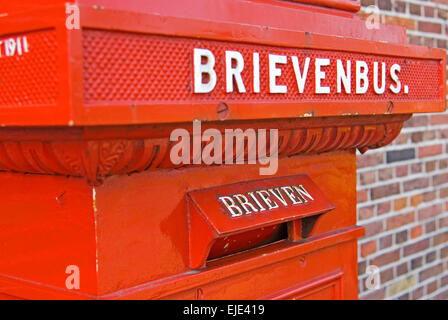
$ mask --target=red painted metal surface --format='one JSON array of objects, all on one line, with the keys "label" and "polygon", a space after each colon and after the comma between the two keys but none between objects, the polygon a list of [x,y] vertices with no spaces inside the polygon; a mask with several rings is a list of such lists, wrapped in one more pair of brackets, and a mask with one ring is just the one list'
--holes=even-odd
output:
[{"label": "red painted metal surface", "polygon": [[209,256],[218,257],[255,247],[278,238],[274,234],[280,232],[280,224],[293,223],[298,220],[311,217],[317,217],[335,208],[314,183],[305,175],[253,181],[188,192],[187,197],[189,204],[188,208],[190,267],[195,268],[204,267]]},{"label": "red painted metal surface", "polygon": [[[237,232],[246,231],[293,220],[325,213],[335,208],[308,176],[290,176],[278,178],[258,180],[223,186],[203,190],[191,191],[187,194],[192,205],[207,221],[209,225],[218,236],[225,236]],[[238,207],[244,209],[239,211],[235,210],[235,204],[239,204],[235,194],[243,195],[242,200],[250,204]],[[232,203],[232,207],[226,207],[229,198],[235,199]],[[270,192],[256,192],[260,190],[267,190]],[[293,187],[300,187],[304,189],[297,189]],[[266,202],[265,197],[270,200]]]},{"label": "red painted metal surface", "polygon": [[[59,71],[57,67],[56,58],[58,53],[56,35],[53,30],[46,30],[27,33],[26,36],[0,37],[1,44],[12,40],[14,45],[21,54],[17,53],[15,57],[10,58],[5,56],[7,52],[4,45],[0,47],[0,54],[2,58],[0,62],[2,77],[0,88],[1,93],[0,98],[0,108],[10,108],[28,106],[55,106],[57,101],[59,77]],[[32,44],[32,49],[28,48],[30,43]]]},{"label": "red painted metal surface", "polygon": [[[218,41],[207,41],[203,39],[177,38],[87,29],[83,31],[83,103],[89,107],[107,105],[157,103],[173,104],[192,103],[197,106],[207,102],[225,101],[232,108],[232,103],[280,103],[284,101],[293,102],[340,102],[397,101],[404,100],[441,102],[444,94],[442,85],[443,73],[442,58],[429,60],[401,57],[382,57],[377,54],[345,52],[337,51],[288,48],[243,44]],[[299,93],[291,57],[297,57],[302,67],[306,57],[310,57],[312,67],[316,58],[329,58],[332,62],[338,59],[351,60],[353,64],[358,60],[366,61],[370,71],[374,70],[374,61],[382,61],[389,67],[395,63],[404,67],[399,76],[403,86],[412,84],[409,94],[395,94],[388,90],[381,95],[375,93],[372,85],[364,95],[337,93],[336,62],[325,69],[326,78],[321,84],[330,87],[331,94],[315,94],[315,81],[310,81],[303,93]],[[191,62],[194,48],[203,48],[211,51],[216,58],[215,68],[218,80],[214,89],[207,95],[194,93]],[[225,69],[225,53],[229,50],[241,52],[246,66],[241,74],[247,92],[226,92]],[[287,86],[288,92],[284,94],[269,93],[269,54],[283,55],[287,57],[287,63],[281,67],[281,75],[278,80],[278,84]],[[254,92],[252,84],[253,77],[252,56],[254,52],[259,53],[260,93]],[[311,66],[307,78],[315,80],[315,71]],[[386,89],[392,84],[392,78],[386,77]],[[351,83],[355,84],[355,72],[351,72]],[[365,113],[360,107],[359,113]]]},{"label": "red painted metal surface", "polygon": [[[107,179],[100,186],[90,186],[82,179],[50,176],[1,173],[0,178],[4,191],[0,240],[8,250],[0,252],[1,270],[0,288],[6,294],[28,299],[45,298],[134,298],[145,299],[168,298],[194,298],[198,289],[202,290],[204,299],[224,298],[223,293],[227,291],[227,298],[260,298],[338,269],[345,270],[344,287],[346,298],[355,298],[357,290],[356,265],[357,248],[355,239],[362,233],[362,228],[351,229],[356,223],[355,152],[335,152],[318,155],[294,157],[281,159],[277,176],[282,177],[306,173],[336,208],[319,218],[306,241],[295,242],[285,239],[261,248],[209,261],[204,272],[190,274],[186,191],[214,187],[242,181],[260,180],[256,165],[200,167],[183,170],[166,170],[146,171],[133,175],[118,175]],[[74,264],[81,267],[81,290],[68,290],[65,286],[65,266]],[[265,276],[264,290],[256,291],[250,289],[250,283],[243,291],[244,281]],[[237,285],[233,290],[223,291],[216,289],[216,281],[224,275],[228,278],[227,285]],[[303,267],[297,268],[301,255],[317,257],[313,263],[308,260]],[[15,232],[7,232],[12,225],[7,218],[16,220]],[[287,271],[278,267],[287,261]],[[32,226],[34,236],[26,236]],[[55,255],[54,248],[60,248],[61,254]],[[322,258],[328,260],[329,264],[321,265]],[[326,256],[329,251],[333,252],[334,258]],[[324,249],[338,246],[338,250]],[[41,183],[50,186],[42,189]]]},{"label": "red painted metal surface", "polygon": [[[191,0],[187,2],[128,0],[79,0],[80,29],[67,29],[66,1],[0,1],[0,205],[0,299],[357,299],[357,239],[364,229],[356,226],[356,148],[363,152],[390,144],[412,113],[444,111],[446,93],[445,54],[442,50],[406,45],[405,29],[388,25],[371,31],[354,15],[360,4],[349,0]],[[258,165],[236,165],[174,164],[169,157],[174,145],[169,136],[174,129],[184,129],[192,135],[192,120],[202,120],[202,131],[213,128],[222,133],[227,129],[279,129],[278,170],[272,178],[260,180]],[[288,208],[274,195],[279,208],[264,216],[261,212],[234,217],[226,216],[216,198],[285,185],[302,185],[314,198]],[[364,94],[354,92],[360,70],[350,75],[352,92],[337,92],[338,58],[345,67],[350,59],[354,71],[359,60],[372,70],[377,62],[387,65],[386,91],[378,94],[370,86]],[[198,92],[195,84],[206,81],[195,82],[194,50],[209,49],[215,57],[216,84],[210,92]],[[239,52],[246,65],[240,75],[247,92],[242,92],[235,75],[232,90],[227,89],[226,70],[234,68],[234,61],[224,62],[228,51]],[[294,58],[302,69],[308,56],[310,60],[309,80],[300,94]],[[67,266],[77,266],[80,271],[80,288],[67,286]],[[389,87],[397,83],[390,71],[394,64],[400,65],[399,77],[402,89],[395,93]],[[326,76],[318,80],[317,59],[329,59],[330,65],[323,67]],[[255,53],[259,54],[260,91],[255,88]],[[283,56],[286,62],[272,67],[270,55]],[[190,153],[190,161],[205,149],[206,142]],[[286,85],[286,93],[275,92],[276,85]],[[318,92],[318,82],[331,92]],[[276,69],[281,70],[280,76],[271,81]],[[208,63],[197,58],[196,66]],[[249,145],[239,151],[247,154]]]},{"label": "red painted metal surface", "polygon": [[[0,144],[0,170],[8,171],[83,177],[96,184],[113,175],[182,167],[184,164],[174,165],[170,159],[170,153],[174,144],[169,140],[170,132],[176,128],[182,128],[192,133],[191,123],[178,125],[171,124],[133,127],[117,126],[108,127],[34,128],[1,128],[2,140]],[[226,129],[245,129],[252,128],[280,129],[279,136],[278,156],[281,158],[301,154],[312,154],[357,148],[364,151],[370,148],[377,148],[388,144],[399,134],[403,123],[410,115],[383,115],[383,116],[322,118],[267,121],[253,123],[235,122],[204,123],[202,129],[216,128],[222,132]],[[191,158],[196,156],[192,151]]]},{"label": "red painted metal surface", "polygon": [[274,300],[312,300],[318,298],[318,299],[333,300],[340,300],[344,297],[342,289],[342,278],[344,274],[340,270],[326,275],[324,275],[296,286],[284,290],[278,293],[263,298],[265,299]]},{"label": "red painted metal surface", "polygon": [[[217,104],[224,99],[229,107],[229,119],[259,119],[277,117],[318,116],[331,116],[351,114],[377,114],[443,111],[445,100],[445,68],[439,67],[445,63],[445,54],[440,50],[404,45],[403,29],[383,25],[380,30],[369,30],[351,13],[337,14],[344,11],[326,9],[331,15],[324,15],[315,7],[278,1],[191,1],[187,7],[164,1],[96,1],[84,0],[79,3],[81,31],[65,29],[66,12],[62,2],[55,1],[55,6],[42,6],[32,14],[21,12],[15,13],[16,5],[6,4],[4,8],[13,11],[0,18],[0,26],[5,39],[11,35],[27,37],[38,30],[47,30],[54,34],[50,42],[29,42],[29,53],[20,56],[20,61],[11,57],[0,59],[0,66],[13,59],[23,69],[35,74],[38,63],[42,63],[47,70],[57,70],[58,78],[57,84],[45,83],[51,87],[50,91],[36,92],[26,80],[19,84],[13,104],[0,108],[1,125],[87,125],[180,122],[194,119],[219,120],[216,111]],[[191,48],[199,45],[204,48],[217,47],[217,58],[221,57],[223,48],[240,50],[246,55],[257,48],[261,50],[261,74],[266,73],[265,61],[267,53],[331,58],[356,59],[366,58],[370,66],[375,57],[387,63],[398,62],[402,63],[403,83],[409,85],[409,100],[401,94],[392,97],[388,94],[375,97],[371,90],[364,96],[329,95],[311,96],[312,82],[302,96],[295,93],[290,60],[278,82],[289,86],[288,95],[264,94],[267,79],[263,78],[261,95],[222,94],[222,70],[218,70],[219,86],[212,95],[191,94],[193,83],[191,75]],[[49,61],[36,62],[31,55],[34,51],[53,52],[56,47],[56,56]],[[11,96],[10,87],[2,81],[0,88],[1,95]],[[51,102],[36,107],[33,101]],[[412,76],[424,77],[425,81],[414,81]],[[326,73],[334,74],[334,62]],[[250,68],[246,68],[243,74],[245,82]],[[328,23],[318,23],[318,19],[326,19]],[[231,12],[239,12],[238,18]],[[227,10],[219,10],[223,5]],[[307,100],[315,102],[312,106]],[[176,113],[169,112],[174,108]]]}]

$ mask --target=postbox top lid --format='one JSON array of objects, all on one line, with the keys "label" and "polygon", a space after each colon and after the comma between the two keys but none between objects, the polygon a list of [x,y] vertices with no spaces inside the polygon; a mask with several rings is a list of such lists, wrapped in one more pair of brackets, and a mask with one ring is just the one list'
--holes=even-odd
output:
[{"label": "postbox top lid", "polygon": [[[203,121],[366,115],[444,111],[445,107],[446,85],[445,53],[441,50],[402,44],[401,33],[383,25],[380,30],[369,30],[364,23],[347,12],[281,1],[193,0],[174,5],[168,1],[131,1],[81,0],[78,5],[66,5],[56,0],[44,0],[40,11],[0,15],[0,70],[4,70],[0,84],[0,126],[34,125],[66,125],[70,126],[155,123]],[[349,4],[353,1],[302,0],[307,3],[326,5]],[[2,8],[20,10],[20,5],[11,4]],[[35,3],[29,10],[38,9]],[[380,39],[391,40],[387,44]]]}]

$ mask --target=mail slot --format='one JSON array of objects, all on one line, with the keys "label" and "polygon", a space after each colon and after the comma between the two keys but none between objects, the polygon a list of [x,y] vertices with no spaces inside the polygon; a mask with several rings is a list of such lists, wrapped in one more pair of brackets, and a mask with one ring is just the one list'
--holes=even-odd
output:
[{"label": "mail slot", "polygon": [[350,0],[258,0],[120,1],[94,0],[34,2],[0,1],[0,299],[358,299],[357,240],[365,231],[356,224],[356,153],[390,144],[413,113],[445,111],[446,91],[446,54],[441,50],[407,44],[405,31],[401,27],[381,25],[381,29],[369,29],[356,15],[360,3]]},{"label": "mail slot", "polygon": [[233,253],[283,239],[298,241],[307,237],[318,217],[334,208],[314,183],[306,176],[292,176],[288,177],[241,183],[202,190],[188,192],[188,208],[190,264],[192,268],[204,267],[208,256],[215,257]]}]

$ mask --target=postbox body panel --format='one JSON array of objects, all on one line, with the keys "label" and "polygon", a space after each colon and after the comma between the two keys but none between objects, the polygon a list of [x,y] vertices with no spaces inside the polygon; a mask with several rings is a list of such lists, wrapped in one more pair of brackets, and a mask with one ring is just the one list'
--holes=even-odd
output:
[{"label": "postbox body panel", "polygon": [[[356,193],[355,158],[354,152],[338,152],[327,155],[302,157],[281,160],[280,170],[275,177],[286,177],[306,174],[335,206],[334,210],[319,217],[308,239],[302,244],[291,242],[285,238],[251,250],[243,249],[237,253],[208,261],[206,272],[194,274],[190,273],[186,191],[260,179],[257,165],[182,169],[182,176],[175,171],[164,170],[110,178],[101,186],[81,186],[78,179],[48,177],[46,191],[40,188],[40,177],[23,177],[13,174],[1,174],[5,192],[2,240],[8,250],[2,251],[2,264],[0,272],[14,278],[24,278],[36,283],[42,283],[52,289],[40,293],[32,286],[25,285],[20,291],[5,291],[23,298],[52,297],[53,287],[65,292],[66,265],[78,265],[82,271],[82,296],[89,297],[97,290],[97,295],[112,298],[197,298],[198,291],[206,299],[223,299],[237,296],[246,299],[258,299],[291,288],[302,282],[320,280],[320,276],[339,274],[333,285],[343,288],[333,294],[335,298],[355,298],[357,281],[356,256],[356,238],[362,230],[350,228],[356,223],[354,214]],[[265,285],[254,291],[252,287],[262,278]],[[11,279],[1,277],[2,285]],[[17,209],[16,203],[21,203],[24,208]],[[96,279],[95,269],[101,271]],[[30,215],[35,222],[30,226]],[[73,213],[73,217],[67,216],[67,211]],[[147,288],[137,288],[147,283]],[[39,188],[43,195],[36,195]],[[49,272],[56,278],[48,278]],[[60,224],[50,222],[56,219]],[[241,282],[242,278],[251,280]],[[329,170],[321,171],[326,166]],[[297,268],[297,263],[304,268]]]},{"label": "postbox body panel", "polygon": [[95,232],[95,218],[92,212],[93,204],[91,187],[77,179],[68,179],[64,177],[18,175],[9,173],[2,173],[0,186],[2,193],[2,207],[4,211],[1,221],[0,234],[2,245],[0,264],[1,273],[0,288],[5,288],[7,293],[17,297],[38,299],[40,294],[49,298],[58,298],[62,293],[47,288],[66,288],[65,282],[67,277],[66,268],[71,265],[79,265],[86,280],[83,286],[84,293],[92,295],[97,291]]},{"label": "postbox body panel", "polygon": [[[98,211],[104,222],[99,227],[99,256],[101,261],[99,266],[103,271],[103,277],[99,280],[101,293],[109,293],[122,288],[110,287],[112,281],[120,274],[126,274],[127,282],[121,277],[120,284],[125,287],[138,285],[134,280],[146,273],[149,281],[171,276],[189,271],[188,260],[188,231],[185,193],[189,190],[200,189],[244,181],[259,179],[257,166],[248,167],[244,166],[240,168],[231,167],[225,168],[193,168],[186,170],[181,178],[174,172],[158,172],[111,179],[108,183],[96,189]],[[308,174],[324,193],[334,204],[336,208],[330,213],[319,218],[313,230],[313,234],[320,234],[355,225],[355,217],[347,213],[355,211],[355,202],[356,194],[355,184],[356,180],[352,170],[355,165],[355,155],[342,153],[328,156],[326,161],[320,157],[284,160],[277,176],[286,176],[298,174]],[[133,228],[124,236],[117,239],[114,235],[126,225],[128,217],[133,223]],[[319,171],[319,166],[334,163],[338,164],[324,173]],[[127,186],[124,190],[139,190],[138,194],[126,196],[123,193],[123,185]],[[341,198],[335,199],[340,192],[341,185],[350,186]],[[132,237],[136,234],[141,235],[138,247]],[[148,201],[148,194],[153,195],[157,194],[157,201]],[[114,238],[114,247],[103,240]],[[124,216],[123,209],[131,214]],[[153,230],[147,235],[143,230]],[[148,266],[148,261],[158,261]],[[129,259],[122,259],[125,254]],[[157,247],[157,254],[153,252]],[[161,190],[171,190],[166,192]]]}]

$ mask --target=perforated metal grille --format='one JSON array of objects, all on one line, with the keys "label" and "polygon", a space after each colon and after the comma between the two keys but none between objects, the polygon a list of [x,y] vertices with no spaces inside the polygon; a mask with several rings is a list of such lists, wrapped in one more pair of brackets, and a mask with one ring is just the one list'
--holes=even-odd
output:
[{"label": "perforated metal grille", "polygon": [[[0,37],[0,48],[2,55],[0,59],[0,107],[9,107],[47,105],[55,105],[58,97],[58,89],[57,43],[54,29]],[[5,45],[5,41],[18,38],[23,42],[23,36],[26,36],[29,52],[23,52],[20,56],[17,52],[11,56],[6,56]]]},{"label": "perforated metal grille", "polygon": [[[286,48],[195,39],[191,39],[87,29],[83,31],[84,86],[84,103],[89,104],[136,102],[241,101],[362,101],[385,100],[440,100],[442,94],[440,90],[441,70],[439,61],[423,60],[317,50]],[[194,48],[204,48],[212,51],[216,60],[215,70],[218,76],[217,84],[213,91],[207,94],[193,93],[192,55]],[[226,93],[225,82],[225,50],[237,50],[244,56],[245,66],[242,76],[247,93]],[[288,55],[287,65],[278,65],[282,70],[282,74],[277,80],[277,84],[287,85],[287,94],[269,94],[268,54]],[[336,93],[336,59],[352,60],[351,82],[352,94]],[[359,95],[355,94],[355,60],[366,61],[369,67],[369,89],[365,94]],[[299,94],[291,60],[292,55],[298,56],[302,70],[305,57],[310,57],[311,61],[304,93]],[[316,58],[330,58],[331,66],[321,68],[326,74],[322,84],[330,87],[331,94],[315,94],[315,82],[314,59]],[[387,67],[386,78],[386,92],[378,96],[373,89],[373,61],[386,62]],[[409,85],[409,93],[393,94],[388,88],[393,82],[389,74],[389,69],[395,62],[402,67],[399,76],[403,86]],[[260,71],[261,93],[253,93],[253,76],[252,55],[254,51],[260,53]]]}]

